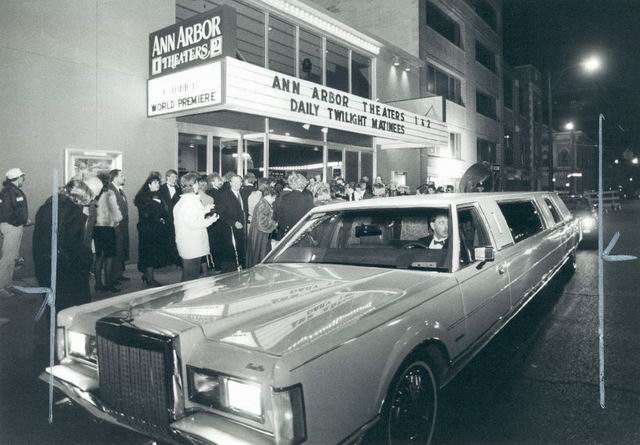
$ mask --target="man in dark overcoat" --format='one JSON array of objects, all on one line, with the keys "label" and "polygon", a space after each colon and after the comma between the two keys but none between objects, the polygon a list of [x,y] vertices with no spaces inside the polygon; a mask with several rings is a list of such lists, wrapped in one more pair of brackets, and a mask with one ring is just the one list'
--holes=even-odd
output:
[{"label": "man in dark overcoat", "polygon": [[220,232],[221,230],[222,247],[220,255],[221,269],[222,273],[236,270],[240,267],[245,267],[246,223],[246,215],[240,193],[240,189],[242,185],[242,178],[237,175],[230,178],[230,188],[221,192],[219,196],[219,200],[215,204],[215,210],[220,216],[220,220],[215,224],[221,224]]},{"label": "man in dark overcoat", "polygon": [[166,182],[160,187],[159,193],[167,208],[169,213],[167,224],[170,234],[170,241],[172,253],[172,260],[171,262],[181,267],[182,262],[178,254],[177,247],[175,241],[175,230],[173,218],[173,208],[178,201],[182,192],[180,187],[177,182],[178,178],[177,172],[170,168],[165,174],[165,178]]}]

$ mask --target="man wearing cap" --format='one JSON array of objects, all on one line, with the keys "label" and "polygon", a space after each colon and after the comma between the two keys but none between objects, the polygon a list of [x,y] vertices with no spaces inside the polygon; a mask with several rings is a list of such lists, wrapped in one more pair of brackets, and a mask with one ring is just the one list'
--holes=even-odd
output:
[{"label": "man wearing cap", "polygon": [[0,290],[11,284],[16,260],[19,256],[19,251],[23,233],[24,226],[31,224],[28,215],[28,209],[26,196],[21,189],[25,181],[25,175],[20,168],[12,168],[6,172],[2,190],[0,192],[0,232],[3,238],[2,249],[0,255]]}]

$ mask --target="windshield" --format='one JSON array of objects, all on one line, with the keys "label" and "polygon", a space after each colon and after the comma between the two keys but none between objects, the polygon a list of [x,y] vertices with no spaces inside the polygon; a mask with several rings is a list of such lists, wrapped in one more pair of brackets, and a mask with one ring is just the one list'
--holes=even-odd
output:
[{"label": "windshield", "polygon": [[[447,238],[451,231],[449,209],[442,208],[394,209],[358,209],[318,213],[308,216],[295,232],[286,237],[265,262],[270,263],[298,263],[339,264],[388,268],[427,270],[446,272],[450,271],[451,255]],[[434,227],[437,232],[435,243],[433,233]]]}]

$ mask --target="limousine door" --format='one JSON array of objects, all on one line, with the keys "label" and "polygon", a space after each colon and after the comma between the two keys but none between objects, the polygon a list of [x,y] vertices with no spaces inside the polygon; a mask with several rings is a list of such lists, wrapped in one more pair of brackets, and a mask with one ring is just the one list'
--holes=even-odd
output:
[{"label": "limousine door", "polygon": [[513,244],[503,249],[505,259],[509,264],[511,303],[514,308],[520,304],[541,286],[543,276],[547,273],[552,261],[549,257],[551,246],[544,239],[550,234],[545,228],[541,214],[533,199],[503,200],[497,203],[499,208],[502,213],[513,238]]},{"label": "limousine door", "polygon": [[[467,329],[464,338],[459,338],[459,342],[464,343],[463,348],[470,346],[477,340],[497,327],[500,320],[510,309],[509,278],[506,263],[501,252],[496,251],[494,239],[490,236],[484,216],[477,205],[462,205],[457,207],[457,220],[459,239],[459,268],[455,273],[462,295]],[[494,247],[495,261],[480,261],[475,258],[474,251],[475,247]]]}]

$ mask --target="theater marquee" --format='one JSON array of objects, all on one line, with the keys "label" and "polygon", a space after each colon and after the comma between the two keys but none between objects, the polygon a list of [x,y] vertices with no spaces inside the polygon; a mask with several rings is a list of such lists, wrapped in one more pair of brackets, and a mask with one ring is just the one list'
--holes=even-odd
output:
[{"label": "theater marquee", "polygon": [[285,75],[231,58],[226,58],[225,91],[225,109],[254,114],[324,127],[333,128],[379,137],[415,143],[425,146],[449,145],[449,134],[445,124],[436,120],[308,81]]},{"label": "theater marquee", "polygon": [[175,117],[188,114],[227,110],[353,132],[423,147],[449,145],[449,135],[445,124],[431,118],[294,77],[282,74],[236,59],[236,21],[235,10],[226,5],[150,34],[149,70],[147,116]]}]

